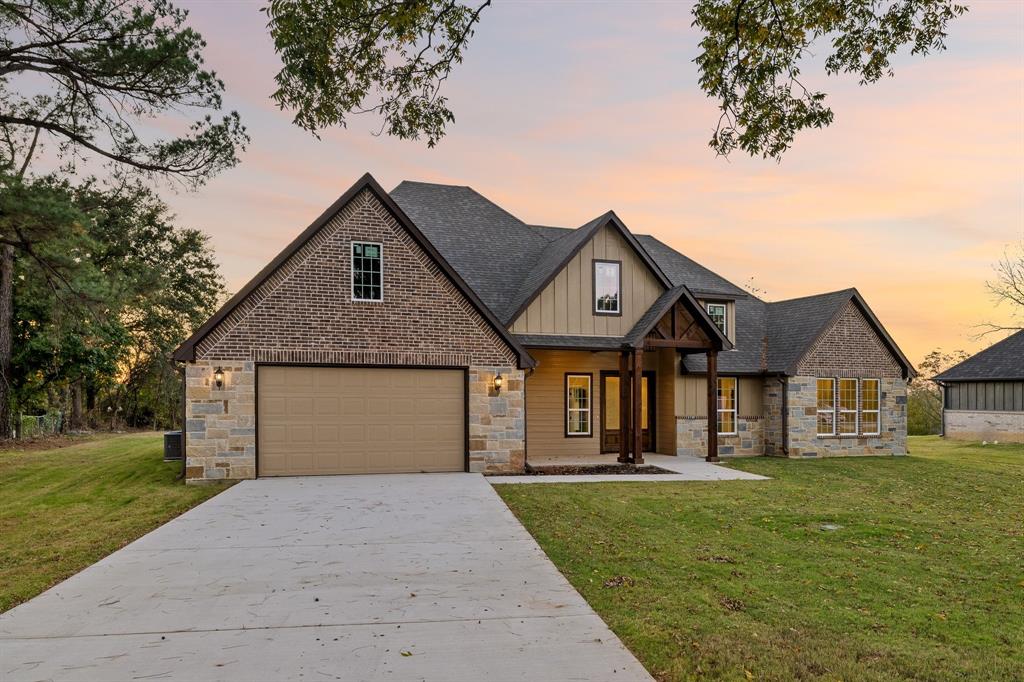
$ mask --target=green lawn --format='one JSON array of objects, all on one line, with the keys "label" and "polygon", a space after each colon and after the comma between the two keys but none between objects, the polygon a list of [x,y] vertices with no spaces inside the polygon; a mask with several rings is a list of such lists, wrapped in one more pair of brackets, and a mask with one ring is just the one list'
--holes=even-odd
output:
[{"label": "green lawn", "polygon": [[734,460],[730,466],[773,477],[772,481],[511,485],[495,487],[569,580],[657,679],[992,680],[1024,680],[1024,447],[960,445],[933,437],[911,438],[911,457],[793,461],[765,458]]},{"label": "green lawn", "polygon": [[148,432],[81,442],[58,449],[0,451],[0,612],[29,599],[224,489],[223,486],[187,487],[175,479],[182,465],[162,462],[162,435]]}]

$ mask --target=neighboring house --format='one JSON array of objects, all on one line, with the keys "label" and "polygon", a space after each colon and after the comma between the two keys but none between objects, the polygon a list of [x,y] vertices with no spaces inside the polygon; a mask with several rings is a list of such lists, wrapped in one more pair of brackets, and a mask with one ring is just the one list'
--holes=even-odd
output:
[{"label": "neighboring house", "polygon": [[1019,331],[933,378],[941,386],[943,394],[942,435],[955,439],[1024,442],[1024,331]]},{"label": "neighboring house", "polygon": [[467,187],[404,182],[388,195],[368,174],[352,187],[174,353],[186,366],[186,474],[189,481],[281,475],[427,471],[521,472],[528,458],[577,457],[616,452],[620,462],[643,462],[643,453],[810,456],[905,453],[906,444],[906,385],[914,370],[855,289],[768,304],[649,236],[633,234],[611,211],[575,229],[528,225]]}]

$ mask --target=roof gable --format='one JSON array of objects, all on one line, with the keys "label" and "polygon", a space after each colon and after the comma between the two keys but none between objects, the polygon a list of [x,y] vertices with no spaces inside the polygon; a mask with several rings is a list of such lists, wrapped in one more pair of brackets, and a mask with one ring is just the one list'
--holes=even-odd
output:
[{"label": "roof gable", "polygon": [[933,379],[939,381],[1024,380],[1024,330],[1021,330],[998,342],[940,374]]},{"label": "roof gable", "polygon": [[361,178],[284,249],[244,287],[227,302],[189,338],[174,351],[173,359],[181,361],[194,361],[196,357],[196,347],[265,283],[309,242],[317,236],[326,225],[364,191],[370,192],[465,298],[484,320],[518,357],[520,367],[533,367],[535,361],[461,277],[368,172]]},{"label": "roof gable", "polygon": [[669,279],[613,211],[609,211],[552,242],[548,243],[541,256],[523,279],[515,295],[509,302],[508,312],[504,318],[507,324],[512,324],[585,246],[605,227],[612,229],[621,237],[664,288],[669,289],[672,285]]}]

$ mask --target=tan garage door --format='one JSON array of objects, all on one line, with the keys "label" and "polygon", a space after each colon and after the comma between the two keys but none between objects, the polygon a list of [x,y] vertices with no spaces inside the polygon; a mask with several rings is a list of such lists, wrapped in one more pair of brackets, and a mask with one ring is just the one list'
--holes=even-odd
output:
[{"label": "tan garage door", "polygon": [[464,471],[465,431],[464,373],[459,370],[304,367],[267,366],[258,368],[258,475],[263,476]]}]

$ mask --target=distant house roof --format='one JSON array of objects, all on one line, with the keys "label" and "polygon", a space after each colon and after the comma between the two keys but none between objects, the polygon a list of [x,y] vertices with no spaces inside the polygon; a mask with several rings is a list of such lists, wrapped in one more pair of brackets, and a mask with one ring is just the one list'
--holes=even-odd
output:
[{"label": "distant house roof", "polygon": [[1024,380],[1024,330],[1015,333],[940,374],[935,377],[936,381],[950,382],[967,381],[987,381],[1010,380],[1015,381]]}]

